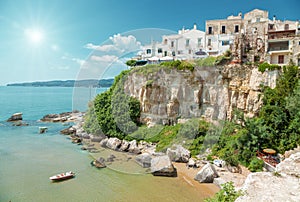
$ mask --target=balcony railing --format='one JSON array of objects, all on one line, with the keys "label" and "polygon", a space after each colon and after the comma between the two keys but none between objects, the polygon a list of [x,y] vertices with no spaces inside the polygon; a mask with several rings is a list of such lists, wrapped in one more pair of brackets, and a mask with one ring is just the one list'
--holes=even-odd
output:
[{"label": "balcony railing", "polygon": [[269,47],[269,50],[267,51],[276,51],[289,50],[289,47],[285,46],[279,46],[275,47]]}]

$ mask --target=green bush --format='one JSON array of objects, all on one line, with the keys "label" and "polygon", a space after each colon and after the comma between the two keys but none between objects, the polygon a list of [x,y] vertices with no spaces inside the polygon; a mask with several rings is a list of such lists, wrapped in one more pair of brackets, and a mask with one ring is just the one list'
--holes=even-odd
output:
[{"label": "green bush", "polygon": [[263,166],[264,164],[263,160],[259,159],[256,157],[252,158],[252,159],[248,168],[251,172],[259,172],[263,170]]},{"label": "green bush", "polygon": [[193,71],[194,69],[194,65],[186,61],[182,61],[176,60],[174,61],[168,61],[160,63],[160,66],[171,67],[175,68],[179,70],[188,70]]},{"label": "green bush", "polygon": [[233,182],[228,182],[220,186],[223,188],[213,196],[215,197],[211,198],[205,199],[205,202],[234,202],[238,197],[243,195],[243,192],[241,190],[237,191],[235,189]]},{"label": "green bush", "polygon": [[209,56],[205,58],[202,58],[198,60],[195,61],[196,65],[200,67],[211,67],[215,66],[215,63],[217,58],[212,56]]},{"label": "green bush", "polygon": [[128,70],[123,72],[115,78],[114,83],[109,90],[97,95],[93,103],[95,103],[89,107],[88,112],[85,118],[84,128],[88,131],[95,133],[97,133],[97,130],[101,131],[105,134],[111,137],[117,137],[121,139],[126,138],[128,134],[134,132],[139,124],[140,108],[140,102],[136,99],[129,96],[125,94],[124,89],[124,81],[127,75],[130,71]]},{"label": "green bush", "polygon": [[136,60],[128,60],[127,62],[126,60],[126,65],[131,67],[136,66],[136,62],[137,64]]},{"label": "green bush", "polygon": [[259,71],[263,73],[267,70],[272,71],[277,69],[277,70],[281,69],[281,66],[274,64],[270,64],[266,62],[259,64],[258,69]]}]

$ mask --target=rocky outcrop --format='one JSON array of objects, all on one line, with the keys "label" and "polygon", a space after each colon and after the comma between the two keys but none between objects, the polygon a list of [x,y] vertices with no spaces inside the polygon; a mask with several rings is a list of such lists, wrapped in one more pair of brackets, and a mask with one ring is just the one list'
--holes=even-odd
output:
[{"label": "rocky outcrop", "polygon": [[219,176],[216,170],[212,164],[209,163],[205,165],[197,174],[194,179],[197,181],[199,181],[201,183],[213,183],[215,177],[216,179]]},{"label": "rocky outcrop", "polygon": [[[255,66],[228,65],[220,67],[196,67],[193,72],[188,71],[166,70],[162,69],[152,73],[144,74],[133,71],[127,78],[124,84],[124,89],[127,94],[136,98],[141,102],[141,121],[151,126],[157,123],[170,125],[176,123],[178,118],[184,119],[188,118],[204,116],[208,119],[229,119],[233,118],[233,110],[236,108],[244,112],[245,116],[252,117],[258,113],[262,104],[261,85],[266,85],[272,88],[275,87],[278,75],[278,71],[267,71],[263,73],[259,72]],[[152,85],[147,85],[150,80]]]},{"label": "rocky outcrop", "polygon": [[141,166],[144,168],[148,168],[151,167],[151,162],[152,158],[150,154],[146,153],[142,153],[144,154],[141,154],[135,157],[135,161]]},{"label": "rocky outcrop", "polygon": [[170,159],[167,155],[162,156],[154,157],[151,161],[151,173],[155,176],[160,176],[175,177],[177,176],[177,172],[175,167],[173,165]]},{"label": "rocky outcrop", "polygon": [[125,152],[127,152],[130,145],[128,141],[124,140],[122,140],[121,146],[119,150]]},{"label": "rocky outcrop", "polygon": [[294,176],[298,178],[300,178],[300,152],[293,154],[288,158],[283,161],[279,164],[277,165],[276,170],[279,173],[284,173],[288,175]]},{"label": "rocky outcrop", "polygon": [[69,135],[76,134],[76,129],[74,127],[70,126],[70,127],[64,129],[59,132],[64,135]]},{"label": "rocky outcrop", "polygon": [[106,167],[105,163],[105,159],[102,157],[99,158],[99,159],[92,161],[91,165],[96,167],[97,168],[105,168]]},{"label": "rocky outcrop", "polygon": [[141,152],[141,150],[139,148],[136,140],[133,140],[129,142],[129,146],[130,145],[128,149],[128,152],[136,154],[140,154]]},{"label": "rocky outcrop", "polygon": [[49,114],[44,116],[40,121],[45,122],[70,122],[79,121],[83,119],[84,113],[76,111],[72,112],[66,112],[58,114]]},{"label": "rocky outcrop", "polygon": [[189,161],[190,155],[190,151],[186,149],[181,145],[173,145],[172,147],[167,149],[167,154],[172,161],[176,162],[180,162],[187,163]]},{"label": "rocky outcrop", "polygon": [[122,142],[123,141],[117,138],[109,138],[106,144],[106,147],[113,150],[118,150],[121,145]]},{"label": "rocky outcrop", "polygon": [[267,172],[251,173],[247,178],[242,188],[245,192],[245,195],[238,198],[236,201],[240,202],[260,201],[300,201],[300,165],[300,152],[293,154],[282,162],[277,165],[275,173]]},{"label": "rocky outcrop", "polygon": [[8,120],[7,118],[7,122],[22,121],[23,120],[22,113],[16,113],[12,115],[11,116]]}]

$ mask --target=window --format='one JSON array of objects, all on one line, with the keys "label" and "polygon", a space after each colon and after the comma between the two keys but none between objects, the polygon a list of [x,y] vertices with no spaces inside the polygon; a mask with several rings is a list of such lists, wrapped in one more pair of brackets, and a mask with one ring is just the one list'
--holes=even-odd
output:
[{"label": "window", "polygon": [[172,56],[175,56],[175,51],[173,51],[172,54]]},{"label": "window", "polygon": [[284,28],[285,30],[289,30],[289,24],[285,24]]},{"label": "window", "polygon": [[269,24],[269,29],[272,30],[274,29],[274,24]]},{"label": "window", "polygon": [[300,40],[298,43],[299,47],[300,45]]},{"label": "window", "polygon": [[258,18],[260,17],[256,18],[256,22],[260,22],[260,18]]},{"label": "window", "polygon": [[158,53],[162,53],[162,51],[163,53],[162,48],[158,48]]},{"label": "window", "polygon": [[146,52],[147,54],[151,54],[151,49],[147,49]]},{"label": "window", "polygon": [[198,38],[198,46],[201,46],[202,38]]},{"label": "window", "polygon": [[167,51],[164,51],[164,56],[167,56]]},{"label": "window", "polygon": [[212,27],[208,27],[208,34],[212,34]]},{"label": "window", "polygon": [[186,39],[186,46],[189,46],[190,40],[191,39]]},{"label": "window", "polygon": [[235,25],[235,33],[239,32],[239,25]]},{"label": "window", "polygon": [[226,41],[222,41],[222,46],[225,46],[230,44],[230,43],[227,39]]},{"label": "window", "polygon": [[211,46],[211,39],[208,39],[208,46]]},{"label": "window", "polygon": [[164,39],[164,44],[166,45],[168,41],[167,39]]},{"label": "window", "polygon": [[223,26],[221,28],[221,33],[224,34],[225,34],[226,28],[227,27]]},{"label": "window", "polygon": [[189,48],[189,54],[193,53],[192,52],[191,48],[190,50]]},{"label": "window", "polygon": [[283,64],[284,62],[284,55],[279,55],[278,58],[278,64]]},{"label": "window", "polygon": [[171,41],[171,47],[174,47],[174,41]]}]

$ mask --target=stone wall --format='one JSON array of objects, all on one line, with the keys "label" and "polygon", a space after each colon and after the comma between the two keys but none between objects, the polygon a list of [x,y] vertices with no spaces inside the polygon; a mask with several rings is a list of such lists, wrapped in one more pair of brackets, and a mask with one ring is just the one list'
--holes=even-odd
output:
[{"label": "stone wall", "polygon": [[258,72],[257,68],[250,66],[232,65],[221,67],[196,67],[193,73],[189,71],[167,70],[162,69],[156,72],[145,75],[137,72],[130,74],[125,82],[124,88],[126,93],[140,100],[141,104],[141,118],[142,122],[152,125],[157,123],[164,124],[169,124],[176,123],[178,119],[183,119],[203,116],[208,119],[231,119],[235,108],[242,110],[246,116],[251,117],[257,115],[262,104],[262,99],[260,85],[262,84],[274,88],[279,73],[276,71],[262,73]]}]

